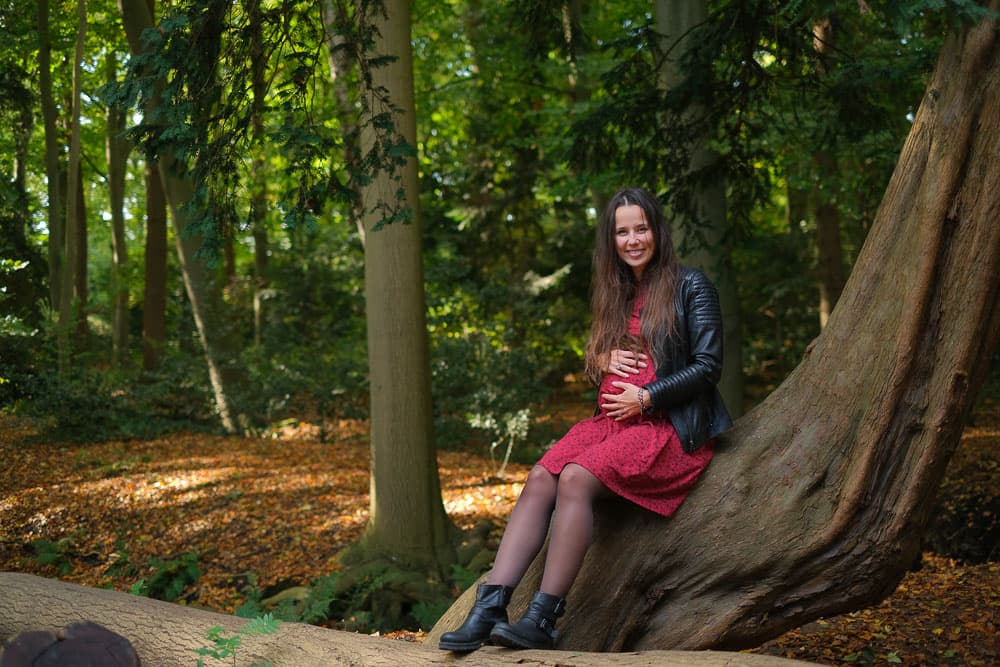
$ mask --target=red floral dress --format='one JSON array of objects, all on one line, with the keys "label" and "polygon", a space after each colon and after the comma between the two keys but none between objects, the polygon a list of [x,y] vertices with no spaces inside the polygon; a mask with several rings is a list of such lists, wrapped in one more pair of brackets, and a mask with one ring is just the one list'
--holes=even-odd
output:
[{"label": "red floral dress", "polygon": [[[544,454],[538,464],[557,476],[568,463],[575,463],[588,470],[616,494],[642,507],[664,516],[673,515],[711,460],[714,452],[714,441],[710,441],[692,453],[685,452],[673,426],[665,416],[638,415],[619,422],[607,416],[602,408],[598,414],[575,425]],[[604,376],[598,392],[598,401],[603,393],[621,393],[611,382],[622,381],[641,386],[655,380],[655,370],[652,363],[629,379],[609,373]],[[629,322],[629,334],[640,336],[640,310],[643,302],[638,297]]]}]

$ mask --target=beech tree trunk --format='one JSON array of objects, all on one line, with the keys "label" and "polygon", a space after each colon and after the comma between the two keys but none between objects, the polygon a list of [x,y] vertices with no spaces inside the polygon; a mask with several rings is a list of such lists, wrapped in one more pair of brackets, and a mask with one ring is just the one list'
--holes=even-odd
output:
[{"label": "beech tree trunk", "polygon": [[[122,367],[127,363],[129,323],[128,319],[129,289],[127,277],[128,256],[125,231],[124,206],[126,166],[129,149],[128,142],[122,135],[125,129],[125,116],[122,110],[114,105],[109,105],[106,112],[107,131],[106,142],[106,154],[108,166],[109,199],[112,221],[112,259],[111,276],[112,314],[112,357],[116,367]],[[106,56],[107,77],[110,83],[117,79],[116,55],[109,52]]]},{"label": "beech tree trunk", "polygon": [[[815,151],[813,159],[819,174],[812,192],[812,205],[816,228],[817,278],[819,293],[818,309],[821,329],[827,325],[830,314],[839,299],[845,283],[845,275],[841,239],[840,210],[835,200],[836,194],[823,189],[834,182],[838,165],[835,157],[827,150],[820,149]],[[832,61],[835,57],[835,31],[833,18],[828,16],[816,22],[813,27],[814,47],[818,58],[817,73],[825,77],[834,66]]]},{"label": "beech tree trunk", "polygon": [[[0,572],[0,643],[26,630],[55,630],[80,620],[91,620],[127,638],[134,645],[143,667],[174,667],[196,663],[195,649],[213,647],[204,635],[211,627],[222,626],[227,637],[246,624],[248,620],[114,591],[95,589],[24,574]],[[281,623],[276,634],[244,638],[236,653],[235,665],[271,663],[276,667],[326,667],[349,664],[354,667],[412,665],[455,665],[455,654],[428,645],[331,630],[298,623]],[[666,667],[794,667],[812,664],[761,655],[715,652],[656,652],[614,656],[550,651],[515,651],[489,647],[462,658],[461,663],[470,667],[492,667],[504,665],[529,665],[554,667],[643,666],[654,664]]]},{"label": "beech tree trunk", "polygon": [[[1000,54],[996,22],[987,21],[953,35],[947,41],[866,242],[829,323],[785,382],[722,437],[715,459],[678,513],[666,520],[621,501],[609,501],[598,513],[595,540],[568,600],[568,612],[560,622],[562,649],[620,651],[674,648],[737,648],[755,645],[808,621],[872,605],[892,592],[917,554],[934,496],[1000,336]],[[471,603],[471,588],[434,627],[428,642],[459,623]],[[517,591],[511,611],[517,615],[538,584],[543,553]],[[991,0],[989,7],[1000,11],[1000,0]]]},{"label": "beech tree trunk", "polygon": [[82,67],[87,23],[85,1],[77,0],[77,36],[72,65],[73,83],[70,101],[70,148],[68,157],[67,202],[65,213],[63,256],[64,260],[58,314],[58,354],[60,371],[65,371],[69,367],[73,347],[71,334],[78,320],[82,316],[79,295],[76,291],[80,256],[78,244],[80,239],[79,228],[81,217],[78,213],[83,199],[77,196],[81,185],[81,142],[80,131],[82,84]]},{"label": "beech tree trunk", "polygon": [[[267,205],[268,161],[265,151],[258,150],[251,164],[251,203],[249,216],[254,242],[254,336],[255,344],[260,345],[263,341],[262,335],[264,319],[263,313],[265,292],[269,286],[269,241],[266,217]],[[261,0],[253,0],[247,4],[247,11],[250,18],[251,59],[253,112],[251,118],[253,143],[258,146],[264,142],[264,117],[267,91],[266,68],[266,55],[263,45]]]},{"label": "beech tree trunk", "polygon": [[155,163],[147,161],[144,177],[146,188],[146,235],[144,253],[143,334],[143,369],[149,371],[159,368],[164,346],[166,342],[167,253],[167,221],[166,204],[162,183]]},{"label": "beech tree trunk", "polygon": [[[344,159],[346,164],[357,164],[361,150],[359,143],[359,129],[355,111],[357,103],[356,96],[352,94],[348,75],[356,66],[355,55],[356,45],[349,43],[345,27],[350,24],[349,5],[331,0],[321,0],[320,5],[321,16],[326,29],[326,40],[328,51],[328,63],[333,90],[336,118],[340,131],[344,148]],[[362,245],[364,245],[366,235],[361,204],[362,196],[359,188],[353,187],[356,202],[351,211]]]},{"label": "beech tree trunk", "polygon": [[37,5],[39,33],[38,65],[39,71],[39,96],[43,120],[45,144],[45,158],[48,204],[47,209],[49,233],[48,250],[50,305],[54,312],[59,312],[64,258],[64,239],[65,217],[61,187],[60,149],[61,143],[57,133],[57,112],[54,100],[51,70],[51,39],[49,27],[49,0],[39,0]]},{"label": "beech tree trunk", "polygon": [[[384,170],[363,188],[365,239],[365,294],[370,387],[370,521],[359,546],[369,556],[386,556],[421,567],[441,568],[454,560],[453,540],[456,532],[443,508],[433,443],[429,356],[426,324],[416,157],[409,157],[399,171],[400,181]],[[410,3],[406,0],[387,0],[385,16],[375,19],[377,31],[375,54],[390,54],[398,59],[372,70],[371,88],[362,92],[369,98],[371,118],[362,127],[362,149],[367,154],[377,144],[376,127],[372,120],[379,114],[390,111],[395,130],[411,146],[416,146],[416,136],[410,31]],[[382,222],[385,208],[401,204],[410,208],[412,219],[375,228]],[[376,91],[386,90],[395,109],[386,108]],[[405,200],[397,203],[396,191],[401,187]]]},{"label": "beech tree trunk", "polygon": [[89,250],[86,205],[81,163],[76,166],[78,172],[75,187],[76,206],[74,212],[75,220],[73,233],[77,236],[74,245],[76,256],[74,263],[73,282],[72,288],[75,313],[75,334],[78,340],[78,344],[84,344],[88,336],[89,326],[87,315],[89,300],[88,265]]}]

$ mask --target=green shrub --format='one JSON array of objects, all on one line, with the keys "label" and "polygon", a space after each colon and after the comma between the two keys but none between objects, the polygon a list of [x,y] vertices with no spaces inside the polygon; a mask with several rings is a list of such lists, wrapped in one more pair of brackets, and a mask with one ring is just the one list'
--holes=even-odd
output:
[{"label": "green shrub", "polygon": [[154,572],[147,582],[145,592],[148,597],[172,602],[181,598],[187,588],[196,584],[200,580],[201,572],[198,562],[198,555],[194,552],[189,552],[176,559],[164,560],[153,556],[149,561],[149,566],[153,568]]}]

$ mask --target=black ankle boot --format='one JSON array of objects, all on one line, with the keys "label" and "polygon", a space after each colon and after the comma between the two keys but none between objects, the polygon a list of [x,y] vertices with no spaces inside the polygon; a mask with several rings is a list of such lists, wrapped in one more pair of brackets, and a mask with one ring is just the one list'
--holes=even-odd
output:
[{"label": "black ankle boot", "polygon": [[478,649],[489,639],[490,633],[496,623],[507,622],[508,618],[506,609],[510,601],[514,588],[502,585],[480,584],[477,589],[476,602],[462,625],[458,629],[442,634],[439,643],[439,649],[457,651],[472,651]]},{"label": "black ankle boot", "polygon": [[536,591],[523,617],[517,622],[513,624],[502,622],[495,625],[490,635],[491,641],[497,645],[520,649],[553,649],[558,634],[555,630],[555,620],[563,615],[565,608],[565,598]]}]

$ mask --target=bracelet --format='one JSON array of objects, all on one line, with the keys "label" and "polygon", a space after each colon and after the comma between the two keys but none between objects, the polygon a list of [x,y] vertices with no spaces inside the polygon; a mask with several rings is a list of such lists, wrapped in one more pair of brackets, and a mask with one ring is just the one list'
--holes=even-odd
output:
[{"label": "bracelet", "polygon": [[645,407],[643,398],[644,388],[640,387],[638,390],[637,395],[638,400],[640,409],[640,414],[642,414],[646,411],[646,407]]}]

